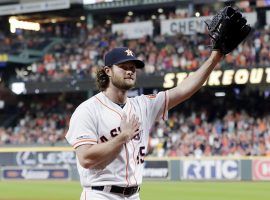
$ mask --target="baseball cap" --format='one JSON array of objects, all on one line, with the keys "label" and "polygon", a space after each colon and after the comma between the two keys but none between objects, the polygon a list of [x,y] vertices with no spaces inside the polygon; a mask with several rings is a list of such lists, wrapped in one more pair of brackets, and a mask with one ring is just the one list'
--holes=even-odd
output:
[{"label": "baseball cap", "polygon": [[126,47],[119,47],[111,50],[105,54],[104,59],[105,66],[110,66],[115,65],[128,61],[134,61],[135,64],[137,68],[143,68],[145,64],[135,56],[135,55],[131,50]]}]

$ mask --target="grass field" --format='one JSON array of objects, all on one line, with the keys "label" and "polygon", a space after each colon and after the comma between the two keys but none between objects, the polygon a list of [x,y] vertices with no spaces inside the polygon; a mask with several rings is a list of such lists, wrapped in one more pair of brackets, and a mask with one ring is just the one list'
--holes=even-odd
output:
[{"label": "grass field", "polygon": [[[141,192],[141,200],[270,200],[270,182],[144,182]],[[36,181],[0,181],[0,200],[79,200],[81,190],[79,182],[70,182],[48,181],[44,182]]]}]

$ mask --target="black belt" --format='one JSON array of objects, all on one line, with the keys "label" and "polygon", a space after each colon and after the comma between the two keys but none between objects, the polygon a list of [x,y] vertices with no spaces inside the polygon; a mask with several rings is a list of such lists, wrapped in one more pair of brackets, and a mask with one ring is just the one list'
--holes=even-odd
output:
[{"label": "black belt", "polygon": [[[140,187],[139,186],[123,187],[113,185],[109,187],[111,187],[111,188],[109,192],[117,194],[121,194],[127,197],[129,197],[140,191]],[[105,187],[106,186],[93,186],[91,187],[94,191],[95,190],[103,191]]]}]

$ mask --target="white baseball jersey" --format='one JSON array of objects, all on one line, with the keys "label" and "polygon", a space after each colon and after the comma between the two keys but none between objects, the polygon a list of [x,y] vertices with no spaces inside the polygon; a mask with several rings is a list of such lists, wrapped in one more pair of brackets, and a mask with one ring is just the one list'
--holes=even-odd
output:
[{"label": "white baseball jersey", "polygon": [[168,96],[167,91],[163,92],[160,92],[156,95],[143,95],[132,98],[128,98],[124,107],[122,108],[118,105],[114,103],[101,92],[87,100],[77,107],[71,118],[69,129],[66,136],[67,141],[75,148],[81,145],[90,144],[96,144],[108,141],[119,134],[121,120],[123,113],[126,113],[128,120],[133,114],[138,117],[141,124],[140,133],[127,143],[123,147],[119,155],[111,163],[101,170],[86,169],[82,167],[77,158],[77,166],[80,177],[82,187],[96,186],[113,185],[123,186],[124,187],[136,185],[140,185],[142,181],[144,156],[146,154],[149,137],[149,132],[155,120],[162,118],[167,118],[168,111]]}]

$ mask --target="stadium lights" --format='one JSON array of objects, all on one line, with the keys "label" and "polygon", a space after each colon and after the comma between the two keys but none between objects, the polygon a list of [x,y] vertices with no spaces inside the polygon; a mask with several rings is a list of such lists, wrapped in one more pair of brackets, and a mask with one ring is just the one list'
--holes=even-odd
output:
[{"label": "stadium lights", "polygon": [[222,97],[226,96],[226,93],[224,92],[215,92],[215,96],[218,97]]},{"label": "stadium lights", "polygon": [[264,90],[264,97],[267,98],[270,96],[270,91],[266,90],[265,92]]},{"label": "stadium lights", "polygon": [[0,109],[3,109],[5,106],[5,102],[2,100],[0,100]]},{"label": "stadium lights", "polygon": [[195,15],[196,17],[200,17],[200,12],[196,12]]},{"label": "stadium lights", "polygon": [[106,20],[106,24],[111,24],[111,20]]},{"label": "stadium lights", "polygon": [[151,17],[153,20],[157,19],[156,15],[152,15]]},{"label": "stadium lights", "polygon": [[12,92],[18,95],[26,92],[25,83],[21,82],[15,82],[11,84],[11,88]]},{"label": "stadium lights", "polygon": [[161,8],[159,8],[158,11],[158,13],[161,13],[159,14],[163,13],[163,9]]},{"label": "stadium lights", "polygon": [[15,17],[10,17],[9,19],[10,27],[10,31],[11,33],[15,33],[16,31],[16,29],[23,29],[28,30],[39,31],[40,29],[40,24],[38,23],[22,21],[17,20]]}]

